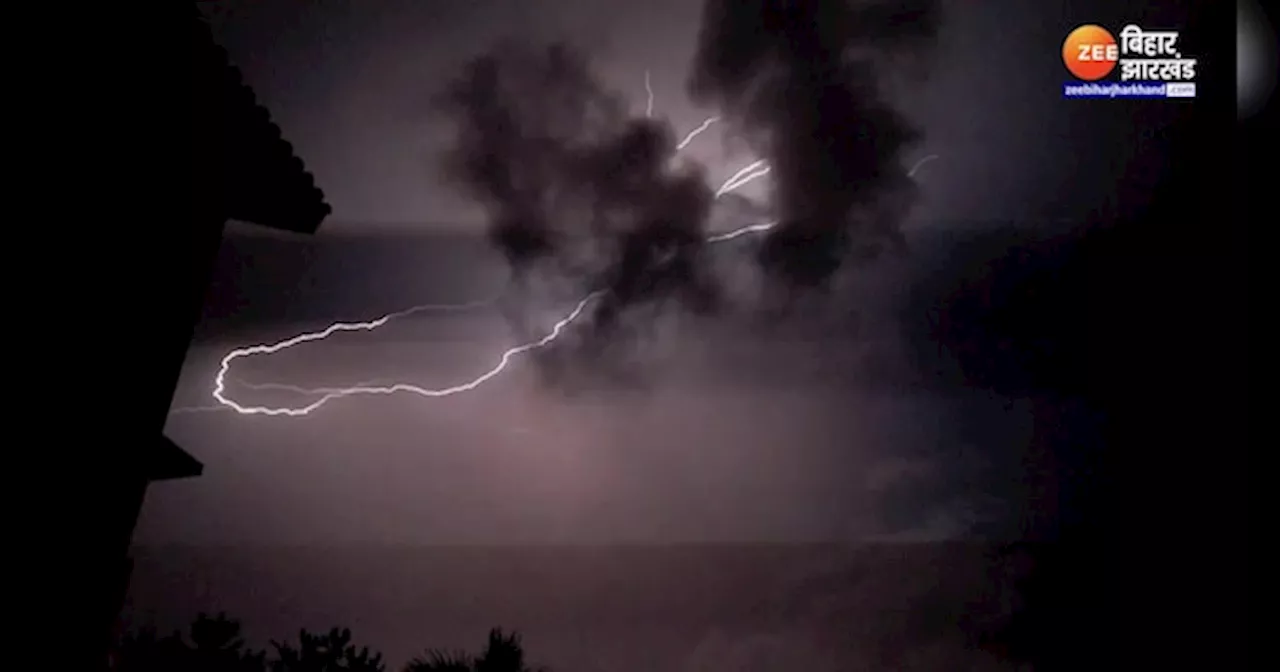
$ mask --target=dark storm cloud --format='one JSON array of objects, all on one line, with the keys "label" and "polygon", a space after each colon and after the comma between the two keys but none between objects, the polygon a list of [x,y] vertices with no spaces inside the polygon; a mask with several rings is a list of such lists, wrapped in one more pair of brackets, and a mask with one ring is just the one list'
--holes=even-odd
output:
[{"label": "dark storm cloud", "polygon": [[931,0],[902,3],[864,3],[841,1],[789,2],[785,0],[708,0],[704,5],[699,42],[689,81],[690,96],[697,102],[717,104],[758,154],[771,162],[774,206],[781,221],[762,245],[759,259],[768,272],[797,288],[824,286],[852,250],[874,253],[885,244],[902,244],[898,228],[913,190],[903,162],[905,153],[920,139],[920,132],[887,100],[882,90],[883,72],[902,59],[921,53],[934,42],[939,20],[937,3]]},{"label": "dark storm cloud", "polygon": [[670,167],[676,151],[675,132],[663,121],[627,117],[624,98],[606,89],[594,76],[583,54],[563,42],[538,48],[509,41],[470,61],[439,98],[440,107],[457,123],[458,139],[445,158],[445,173],[482,204],[488,212],[491,242],[504,253],[519,281],[544,270],[573,281],[575,288],[601,293],[590,309],[596,336],[612,335],[627,308],[678,298],[709,308],[715,293],[699,261],[713,198],[701,169]]},{"label": "dark storm cloud", "polygon": [[[446,154],[444,174],[487,209],[492,243],[505,255],[522,284],[533,276],[567,279],[576,291],[598,293],[588,313],[593,329],[575,331],[597,355],[602,347],[628,343],[635,330],[622,326],[652,324],[655,309],[673,300],[703,312],[719,306],[722,292],[706,256],[706,230],[714,199],[701,169],[675,159],[677,138],[666,121],[628,117],[625,99],[600,84],[583,53],[564,43],[536,47],[510,40],[469,61],[439,97],[440,107],[457,126],[456,142]],[[904,245],[899,226],[915,194],[904,160],[921,135],[883,93],[883,71],[927,51],[937,31],[937,7],[923,0],[908,8],[829,2],[707,3],[689,82],[690,93],[699,103],[712,104],[772,167],[774,191],[770,207],[782,220],[759,247],[758,263],[787,287],[822,288],[850,255],[876,255],[885,245]]]},{"label": "dark storm cloud", "polygon": [[[601,293],[590,307],[590,328],[568,330],[553,353],[536,360],[562,384],[565,364],[591,363],[588,375],[622,373],[629,384],[637,370],[617,358],[629,356],[662,305],[672,299],[687,307],[715,309],[726,274],[713,273],[705,241],[714,198],[701,171],[676,161],[676,135],[664,121],[629,116],[627,100],[599,83],[585,54],[564,43],[538,46],[507,40],[469,61],[441,92],[439,106],[456,127],[456,139],[445,158],[445,174],[487,210],[491,244],[503,252],[519,283],[535,288],[543,278],[567,279],[575,291],[555,298],[556,316],[588,291]],[[775,206],[786,219],[781,234],[763,247],[762,263],[792,285],[820,285],[850,253],[893,239],[912,190],[903,159],[918,134],[880,92],[875,67],[888,65],[884,57],[926,41],[933,33],[933,14],[854,12],[839,18],[834,4],[790,24],[775,16],[767,26],[775,34],[761,37],[748,26],[722,34],[711,23],[727,19],[709,7],[692,78],[694,91],[713,100],[771,163],[779,185]],[[847,342],[794,340],[786,353],[720,326],[702,332],[753,354],[736,361],[721,357],[695,372],[684,358],[685,370],[667,377],[656,373],[660,364],[643,358],[641,383],[658,374],[667,392],[685,389],[700,376],[722,381],[712,369],[731,369],[731,375],[776,381],[801,371],[809,360],[827,360],[824,349],[850,349]],[[863,445],[832,447],[789,427],[786,441],[806,445],[808,455],[847,454],[852,462],[872,452],[866,427],[856,429]],[[773,54],[793,40],[826,39],[832,54],[803,50]],[[832,35],[805,35],[805,19],[847,23]],[[838,365],[826,362],[819,380],[848,377],[856,364],[851,358]],[[730,53],[744,38],[765,40],[755,47],[760,55]],[[762,441],[760,435],[726,438],[726,447]],[[737,479],[749,480],[761,469],[744,460]],[[528,343],[545,335],[545,322],[520,338]],[[917,499],[898,498],[889,506],[924,508]],[[739,203],[719,207],[749,216],[749,204]],[[905,453],[912,438],[895,437],[894,450]],[[899,514],[894,527],[910,528],[917,522]],[[837,520],[828,525],[849,529],[865,523]],[[813,504],[812,520],[833,520]],[[843,61],[839,68],[828,68],[827,57]],[[894,22],[911,20],[910,27],[897,29]],[[812,505],[792,503],[784,508],[805,509]],[[809,388],[816,397],[831,390]],[[754,217],[728,226],[759,222]]]}]

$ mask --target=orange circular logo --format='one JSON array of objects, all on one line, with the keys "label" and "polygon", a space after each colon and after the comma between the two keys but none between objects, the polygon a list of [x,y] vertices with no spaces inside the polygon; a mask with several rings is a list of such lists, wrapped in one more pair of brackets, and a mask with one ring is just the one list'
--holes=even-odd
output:
[{"label": "orange circular logo", "polygon": [[1120,57],[1117,42],[1111,33],[1101,26],[1093,25],[1083,25],[1073,30],[1063,43],[1062,52],[1064,63],[1069,72],[1080,80],[1091,81],[1099,80],[1111,73]]}]

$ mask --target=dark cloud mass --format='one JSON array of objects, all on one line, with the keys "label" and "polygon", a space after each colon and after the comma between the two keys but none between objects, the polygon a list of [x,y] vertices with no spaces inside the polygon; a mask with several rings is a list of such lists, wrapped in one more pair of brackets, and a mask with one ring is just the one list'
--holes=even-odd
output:
[{"label": "dark cloud mass", "polygon": [[[671,301],[706,311],[718,306],[720,293],[703,249],[714,199],[701,167],[676,159],[676,137],[668,122],[627,116],[623,97],[600,84],[582,52],[562,42],[541,48],[508,40],[469,62],[440,97],[440,106],[459,128],[456,143],[447,154],[445,174],[483,204],[489,215],[491,241],[504,253],[520,281],[537,272],[570,279],[576,289],[599,293],[589,312],[595,345],[613,342],[632,310]],[[758,260],[767,273],[788,288],[822,288],[850,255],[873,256],[886,245],[904,245],[899,226],[915,194],[903,159],[921,135],[881,92],[882,71],[931,43],[938,27],[937,9],[926,1],[907,8],[837,2],[712,2],[707,2],[688,85],[693,99],[716,108],[772,167],[773,191],[770,208],[782,221],[759,248]]]},{"label": "dark cloud mass", "polygon": [[692,306],[711,307],[715,294],[699,259],[713,198],[700,167],[674,164],[676,137],[667,122],[626,117],[623,98],[598,82],[582,53],[564,42],[538,47],[507,41],[469,62],[439,98],[440,107],[459,125],[458,139],[445,158],[445,174],[483,203],[490,217],[490,240],[503,252],[520,281],[539,271],[570,279],[575,287],[599,294],[591,309],[595,336],[611,335],[626,308],[677,297]]},{"label": "dark cloud mass", "polygon": [[699,42],[688,88],[693,100],[720,106],[757,153],[771,162],[774,206],[782,223],[770,233],[760,251],[760,262],[775,277],[795,287],[824,286],[852,250],[874,253],[883,243],[902,244],[898,228],[913,190],[903,155],[921,138],[918,130],[882,95],[881,77],[902,56],[913,55],[932,43],[939,25],[936,2],[884,3],[708,0],[704,6]]}]

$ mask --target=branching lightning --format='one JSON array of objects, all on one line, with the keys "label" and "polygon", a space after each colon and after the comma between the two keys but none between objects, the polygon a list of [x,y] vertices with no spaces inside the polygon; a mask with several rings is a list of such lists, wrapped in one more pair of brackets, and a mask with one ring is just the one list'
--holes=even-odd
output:
[{"label": "branching lightning", "polygon": [[718,198],[752,181],[768,174],[770,169],[765,160],[759,159],[744,167],[738,171],[724,182],[716,192],[714,197]]},{"label": "branching lightning", "polygon": [[306,342],[322,340],[339,331],[371,331],[384,325],[390,320],[389,316],[366,322],[348,323],[336,323],[322,331],[303,334],[274,344],[253,346],[234,350],[223,357],[215,382],[214,397],[218,402],[241,414],[276,416],[304,416],[335,399],[357,395],[388,395],[404,391],[426,397],[443,397],[473,390],[501,373],[513,358],[524,353],[545,347],[555,341],[566,327],[579,317],[590,303],[600,295],[595,292],[581,300],[571,312],[557,322],[544,338],[511,348],[502,353],[497,363],[484,373],[468,382],[445,388],[433,389],[402,383],[386,386],[363,385],[328,390],[319,398],[304,406],[295,408],[242,405],[226,396],[226,376],[234,359],[254,355],[271,354]]},{"label": "branching lightning", "polygon": [[[387,395],[404,392],[430,398],[445,397],[473,390],[501,374],[515,357],[549,346],[574,322],[599,295],[598,291],[585,296],[541,338],[506,349],[488,370],[466,382],[443,388],[428,388],[406,383],[378,385],[370,381],[347,387],[306,388],[278,383],[253,384],[236,383],[248,389],[285,391],[318,397],[303,406],[281,407],[244,405],[227,396],[228,375],[234,361],[252,356],[269,355],[306,343],[324,340],[337,333],[373,331],[394,320],[425,312],[462,311],[486,307],[496,302],[499,296],[479,301],[457,304],[421,304],[364,322],[336,322],[319,331],[303,333],[275,343],[255,345],[234,349],[222,357],[214,382],[213,396],[219,405],[174,408],[173,415],[231,410],[244,415],[288,416],[293,417],[305,416],[336,399],[361,395]],[[715,193],[716,199],[770,173],[770,169],[765,160],[757,160],[739,170],[722,183]],[[765,232],[777,225],[776,220],[747,226],[706,237],[707,243],[722,243],[745,235]],[[677,146],[677,150],[683,150],[693,139],[719,121],[719,117],[711,116],[686,135]],[[650,73],[645,71],[645,87],[647,95],[646,117],[653,113],[653,93],[650,83]],[[939,157],[931,154],[917,161],[907,173],[910,178],[924,164]]]}]

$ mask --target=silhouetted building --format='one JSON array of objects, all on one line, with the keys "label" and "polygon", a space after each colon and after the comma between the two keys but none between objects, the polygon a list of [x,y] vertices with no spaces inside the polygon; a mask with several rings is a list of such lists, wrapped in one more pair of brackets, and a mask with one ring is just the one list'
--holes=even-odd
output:
[{"label": "silhouetted building", "polygon": [[147,486],[151,481],[199,476],[203,465],[162,434],[189,343],[195,328],[227,219],[233,219],[300,233],[313,233],[331,210],[312,178],[244,81],[239,70],[229,63],[226,51],[216,44],[209,27],[196,9],[191,20],[192,205],[184,249],[174,252],[184,255],[181,265],[186,275],[172,280],[184,294],[183,310],[166,312],[164,349],[153,353],[156,360],[145,370],[154,372],[150,396],[139,409],[151,415],[146,422],[154,428],[154,439],[145,442],[143,448],[123,457],[114,489],[102,512],[111,531],[110,564],[104,568],[104,625],[109,633],[122,607],[131,567],[127,552]]}]

